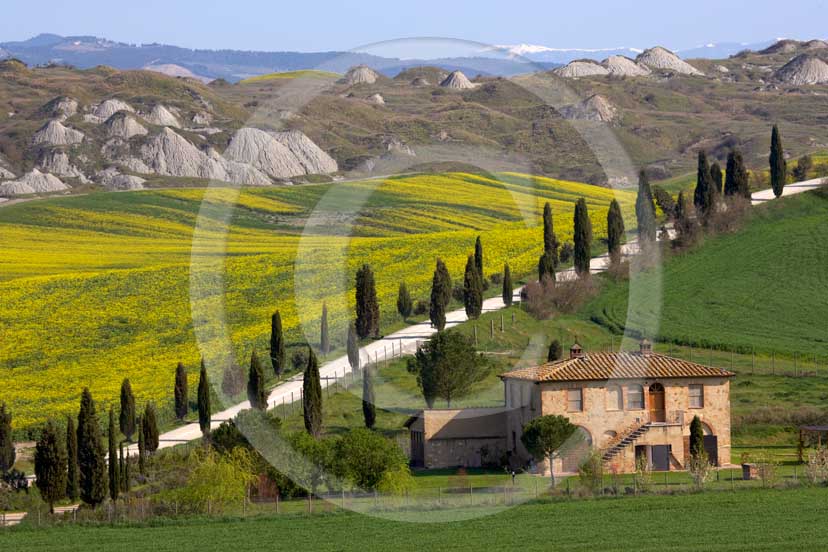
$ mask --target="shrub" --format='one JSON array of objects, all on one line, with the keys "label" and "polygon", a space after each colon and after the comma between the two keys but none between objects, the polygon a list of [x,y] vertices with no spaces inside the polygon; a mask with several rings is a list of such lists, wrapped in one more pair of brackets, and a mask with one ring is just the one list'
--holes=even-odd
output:
[{"label": "shrub", "polygon": [[583,304],[596,295],[600,289],[600,284],[596,278],[584,277],[577,279],[558,283],[548,280],[542,282],[533,282],[526,285],[524,289],[524,304],[527,311],[534,317],[539,320],[547,319],[556,314],[568,314],[577,311]]},{"label": "shrub", "polygon": [[817,484],[828,480],[828,449],[822,447],[817,450],[809,452],[805,468],[806,475],[811,484]]},{"label": "shrub", "polygon": [[308,360],[307,352],[306,348],[299,348],[294,351],[291,357],[291,362],[294,370],[299,370],[303,369],[307,366]]},{"label": "shrub", "polygon": [[464,298],[464,288],[462,283],[456,283],[452,290],[452,298],[457,301],[462,302]]},{"label": "shrub", "polygon": [[578,473],[580,482],[583,487],[589,490],[593,493],[597,493],[602,487],[604,474],[603,463],[601,452],[596,450],[592,452],[588,458],[583,462],[579,468]]},{"label": "shrub", "polygon": [[559,257],[560,263],[565,264],[569,262],[572,258],[574,247],[571,242],[565,242],[560,249]]},{"label": "shrub", "polygon": [[246,384],[244,371],[239,365],[232,361],[224,370],[221,384],[222,392],[229,397],[234,397],[240,394],[245,387]]},{"label": "shrub", "polygon": [[[376,490],[388,471],[407,471],[408,460],[403,452],[396,444],[378,433],[363,428],[359,428],[350,431],[335,442],[333,448],[335,461],[334,470],[341,477],[349,481],[353,485],[364,490]],[[400,477],[388,475],[389,478]]]},{"label": "shrub", "polygon": [[503,281],[503,277],[502,273],[494,273],[489,276],[489,280],[492,284],[496,285],[500,285]]},{"label": "shrub", "polygon": [[428,302],[422,300],[418,300],[415,305],[414,310],[414,314],[419,316],[427,314],[429,310],[429,306]]},{"label": "shrub", "polygon": [[652,472],[646,457],[642,455],[636,458],[634,476],[633,476],[635,487],[639,492],[646,492],[651,488],[652,482]]}]

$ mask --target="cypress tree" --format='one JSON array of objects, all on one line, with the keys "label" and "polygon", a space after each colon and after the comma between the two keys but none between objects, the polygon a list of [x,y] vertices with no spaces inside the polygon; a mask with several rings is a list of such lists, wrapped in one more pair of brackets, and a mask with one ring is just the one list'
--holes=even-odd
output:
[{"label": "cypress tree", "polygon": [[208,378],[204,360],[202,359],[201,363],[197,397],[199,424],[203,435],[208,437],[210,429],[211,406],[210,403],[210,390]]},{"label": "cypress tree", "polygon": [[109,414],[108,437],[108,464],[109,486],[109,493],[110,497],[114,502],[118,498],[121,485],[121,481],[119,461],[117,453],[116,443],[117,439],[114,408],[110,406]]},{"label": "cypress tree", "polygon": [[735,151],[731,150],[728,154],[726,164],[726,169],[724,187],[724,196],[732,196],[737,193],[736,176],[736,168]]},{"label": "cypress tree", "polygon": [[119,425],[121,432],[129,442],[131,441],[136,429],[135,421],[136,413],[135,398],[131,388],[131,385],[128,379],[124,379],[122,383],[120,394],[120,402]]},{"label": "cypress tree", "polygon": [[120,492],[128,492],[126,480],[127,476],[126,460],[124,456],[123,443],[122,441],[119,445],[118,459],[119,473],[119,480],[118,482]]},{"label": "cypress tree", "polygon": [[476,257],[471,254],[468,258],[464,276],[464,284],[463,289],[464,305],[466,314],[469,319],[477,319],[482,312],[483,292],[483,287],[479,271],[476,264]]},{"label": "cypress tree", "polygon": [[546,202],[544,206],[543,215],[543,231],[544,253],[550,255],[554,270],[558,265],[558,250],[559,244],[554,230],[552,210],[549,202]]},{"label": "cypress tree", "polygon": [[355,324],[352,320],[348,325],[347,344],[346,348],[347,350],[347,356],[352,370],[356,370],[359,369],[359,347]]},{"label": "cypress tree", "polygon": [[279,378],[284,371],[286,364],[286,351],[281,319],[280,313],[278,310],[272,315],[271,324],[270,351],[270,356],[272,368],[276,376]]},{"label": "cypress tree", "polygon": [[691,457],[697,457],[704,452],[704,448],[703,429],[702,424],[698,416],[695,415],[690,425],[690,443],[689,445]]},{"label": "cypress tree", "polygon": [[146,451],[150,454],[154,453],[158,449],[159,443],[159,434],[156,411],[154,404],[151,402],[146,404],[144,414],[142,419],[143,423],[142,429],[144,434]]},{"label": "cypress tree", "polygon": [[474,259],[474,263],[480,277],[481,283],[484,279],[483,266],[483,251],[482,244],[480,236],[477,236],[475,244]]},{"label": "cypress tree", "polygon": [[722,173],[721,168],[718,162],[714,161],[711,165],[710,170],[712,189],[715,195],[721,195],[723,190],[723,180],[724,176]]},{"label": "cypress tree", "polygon": [[130,459],[128,455],[124,457],[122,443],[121,445],[121,455],[123,459],[123,466],[121,471],[122,479],[122,488],[123,492],[128,493],[131,489]]},{"label": "cypress tree", "polygon": [[513,301],[514,288],[513,287],[510,270],[508,263],[504,263],[504,268],[502,286],[502,298],[503,302],[507,307],[512,305]]},{"label": "cypress tree", "polygon": [[405,282],[400,282],[397,301],[397,311],[404,320],[411,316],[413,309],[413,302]]},{"label": "cypress tree", "polygon": [[369,364],[364,371],[363,376],[363,386],[362,405],[365,427],[369,429],[373,429],[376,419],[376,411],[374,389],[373,383],[374,369]]},{"label": "cypress tree", "polygon": [[179,362],[176,368],[174,390],[174,400],[175,414],[178,420],[183,420],[187,414],[189,409],[188,384],[187,373],[183,363]]},{"label": "cypress tree", "polygon": [[438,258],[433,276],[430,300],[429,314],[431,323],[438,331],[442,331],[445,327],[446,321],[446,307],[451,296],[451,284],[450,277],[444,263]]},{"label": "cypress tree", "polygon": [[697,182],[694,194],[693,202],[697,211],[701,213],[707,213],[709,209],[710,188],[712,187],[710,169],[705,151],[698,151],[697,174]]},{"label": "cypress tree", "polygon": [[322,392],[317,357],[309,346],[308,351],[308,362],[303,379],[303,413],[305,429],[308,433],[314,437],[319,437],[321,432],[322,420]]},{"label": "cypress tree", "polygon": [[787,167],[782,144],[781,137],[778,127],[774,125],[772,131],[770,156],[769,157],[771,183],[774,194],[777,198],[782,195],[786,181],[787,171]]},{"label": "cypress tree", "polygon": [[264,371],[256,353],[254,349],[251,355],[250,366],[248,376],[247,393],[251,408],[263,411],[267,410],[267,395],[265,385]]},{"label": "cypress tree", "polygon": [[67,416],[66,437],[67,461],[67,480],[66,495],[73,501],[77,500],[79,496],[78,465],[78,446],[77,435],[74,421],[71,416]]},{"label": "cypress tree", "polygon": [[138,428],[138,461],[139,473],[144,476],[146,475],[146,459],[147,453],[145,435],[143,428],[143,420],[139,417],[137,426]]},{"label": "cypress tree", "polygon": [[642,170],[639,174],[639,184],[635,207],[639,239],[643,243],[654,243],[656,240],[656,223],[652,192],[646,172]]},{"label": "cypress tree", "polygon": [[678,241],[684,245],[688,245],[694,242],[698,228],[697,223],[692,217],[690,203],[683,191],[679,193],[676,210],[676,218],[675,227],[678,237]]},{"label": "cypress tree", "polygon": [[591,224],[585,199],[582,196],[576,203],[574,215],[574,250],[573,254],[575,271],[580,275],[589,275],[590,265],[592,233]]},{"label": "cypress tree", "polygon": [[52,422],[48,421],[42,432],[36,444],[34,459],[37,486],[44,501],[49,504],[49,512],[54,514],[54,503],[65,496],[67,485],[67,454],[62,440],[59,436],[58,431]]},{"label": "cypress tree", "polygon": [[7,408],[6,403],[0,404],[0,476],[11,470],[15,462],[16,455],[12,435],[12,414]]},{"label": "cypress tree", "polygon": [[101,503],[104,499],[107,491],[105,450],[103,445],[100,424],[89,388],[84,388],[81,399],[77,431],[80,498],[86,503],[94,507]]},{"label": "cypress tree", "polygon": [[620,261],[622,240],[625,231],[623,219],[618,201],[613,199],[610,205],[607,216],[607,235],[608,251],[610,258],[614,263]]},{"label": "cypress tree", "polygon": [[320,325],[320,350],[322,355],[327,355],[330,350],[330,344],[328,324],[328,310],[325,302],[323,303],[322,314]]},{"label": "cypress tree", "polygon": [[728,153],[725,180],[725,195],[729,196],[738,195],[749,199],[751,195],[749,189],[749,180],[748,173],[744,165],[743,155],[737,150],[733,150]]},{"label": "cypress tree", "polygon": [[561,359],[563,354],[563,350],[560,341],[556,339],[553,339],[550,344],[548,349],[547,362],[553,362]]},{"label": "cypress tree", "polygon": [[547,278],[554,282],[556,279],[556,274],[555,270],[556,266],[553,255],[548,252],[543,252],[539,259],[538,266],[538,278],[539,282],[543,282]]},{"label": "cypress tree", "polygon": [[378,337],[379,333],[379,305],[376,292],[374,276],[372,269],[369,265],[365,264],[357,271],[356,278],[356,326],[358,336],[362,339],[369,337]]}]

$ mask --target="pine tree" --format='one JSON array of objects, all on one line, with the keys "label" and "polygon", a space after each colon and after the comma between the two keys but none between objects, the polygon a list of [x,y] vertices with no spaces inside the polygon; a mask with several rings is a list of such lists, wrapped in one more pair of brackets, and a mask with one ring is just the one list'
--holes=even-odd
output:
[{"label": "pine tree", "polygon": [[330,344],[328,324],[328,310],[325,302],[323,303],[322,314],[320,325],[320,351],[323,356],[328,354],[330,351]]},{"label": "pine tree", "polygon": [[139,417],[137,425],[138,431],[138,466],[140,475],[146,476],[146,460],[147,454],[145,436],[143,429],[143,419]]},{"label": "pine tree", "polygon": [[80,498],[86,503],[94,507],[104,501],[107,491],[105,450],[103,444],[100,425],[92,396],[88,388],[84,388],[81,399],[77,431]]},{"label": "pine tree", "polygon": [[199,423],[202,433],[205,437],[209,435],[210,427],[211,408],[210,401],[210,388],[205,363],[203,359],[201,363],[197,397]]},{"label": "pine tree", "polygon": [[635,209],[638,229],[639,241],[646,243],[654,243],[656,239],[656,229],[655,210],[653,202],[652,193],[646,172],[642,170],[639,174],[639,186],[636,200]]},{"label": "pine tree", "polygon": [[690,441],[689,448],[691,457],[695,458],[705,451],[704,446],[704,435],[701,421],[698,416],[695,415],[690,425]]},{"label": "pine tree", "polygon": [[708,202],[711,194],[710,189],[712,186],[710,169],[705,151],[698,151],[697,174],[697,182],[694,194],[693,202],[697,212],[705,214],[708,212],[710,206]]},{"label": "pine tree", "polygon": [[49,512],[54,514],[54,503],[65,496],[67,485],[67,455],[63,441],[60,437],[58,431],[50,419],[44,428],[36,444],[34,459],[37,486],[43,499],[49,506]]},{"label": "pine tree", "polygon": [[67,460],[67,479],[66,494],[70,500],[74,501],[78,499],[79,495],[78,465],[78,446],[77,435],[74,421],[71,416],[67,416],[66,438]]},{"label": "pine tree", "polygon": [[620,206],[617,200],[613,199],[610,204],[607,216],[607,235],[608,251],[610,258],[613,262],[619,262],[621,255],[621,247],[625,229]]},{"label": "pine tree", "polygon": [[714,161],[711,165],[710,170],[712,189],[715,195],[721,195],[723,190],[723,180],[724,176],[722,173],[721,168],[718,162]]},{"label": "pine tree", "polygon": [[0,475],[3,475],[13,468],[16,456],[13,440],[12,431],[12,414],[7,408],[5,402],[0,405]]},{"label": "pine tree", "polygon": [[352,371],[358,370],[360,362],[359,359],[359,347],[355,324],[352,320],[348,325],[347,344],[347,355]]},{"label": "pine tree", "polygon": [[551,258],[553,270],[558,268],[558,250],[559,244],[554,230],[552,210],[549,202],[544,204],[543,217],[543,230],[544,254],[548,254]]},{"label": "pine tree", "polygon": [[547,358],[547,362],[553,362],[559,360],[561,360],[563,352],[561,344],[559,340],[553,339],[550,344],[548,350]]},{"label": "pine tree", "polygon": [[119,425],[121,432],[129,442],[131,441],[136,429],[135,422],[136,413],[135,398],[131,388],[131,385],[128,379],[124,379],[122,383],[120,394],[120,402]]},{"label": "pine tree", "polygon": [[280,377],[286,366],[286,350],[282,327],[280,312],[276,311],[272,316],[271,323],[270,352],[270,357],[273,371],[277,377]]},{"label": "pine tree", "polygon": [[787,171],[787,167],[782,144],[781,137],[778,127],[774,125],[772,130],[771,145],[771,149],[769,159],[771,183],[774,194],[777,198],[782,195],[786,181]]},{"label": "pine tree", "polygon": [[502,298],[503,302],[507,307],[512,305],[513,301],[514,288],[513,287],[510,269],[508,263],[504,263],[504,268],[502,286]]},{"label": "pine tree", "polygon": [[372,430],[376,421],[376,411],[374,389],[373,382],[374,370],[371,366],[367,366],[363,374],[363,386],[362,405],[365,427]]},{"label": "pine tree", "polygon": [[146,450],[150,454],[154,453],[159,448],[159,434],[156,411],[154,404],[150,402],[146,404],[144,414],[142,418],[143,422],[142,430],[144,434]]},{"label": "pine tree", "polygon": [[183,363],[179,362],[176,368],[174,390],[174,405],[176,418],[183,421],[189,410],[188,384],[187,373]]},{"label": "pine tree", "polygon": [[471,254],[468,258],[464,276],[463,296],[466,315],[470,319],[477,319],[482,312],[483,292],[483,288],[478,269],[476,265],[476,258]]},{"label": "pine tree", "polygon": [[589,275],[591,252],[592,233],[591,222],[589,218],[587,205],[585,200],[582,196],[576,203],[574,215],[574,263],[575,271],[580,275]]},{"label": "pine tree", "polygon": [[264,370],[254,349],[251,355],[250,366],[248,374],[247,393],[251,408],[263,411],[267,410],[267,395],[265,385]]},{"label": "pine tree", "polygon": [[475,244],[474,259],[474,263],[480,277],[481,282],[484,280],[483,263],[484,265],[483,250],[482,244],[480,236],[477,236]]},{"label": "pine tree", "polygon": [[303,382],[303,411],[305,430],[314,437],[319,437],[321,432],[322,420],[322,392],[317,358],[310,347],[308,349],[308,363],[304,373]]},{"label": "pine tree", "polygon": [[109,486],[109,493],[110,497],[114,502],[118,498],[121,485],[121,481],[119,461],[117,454],[117,434],[114,409],[110,406],[109,414],[108,437],[108,464]]},{"label": "pine tree", "polygon": [[379,305],[377,297],[373,271],[369,265],[365,264],[357,271],[356,278],[356,326],[358,336],[362,339],[369,337],[379,337]]},{"label": "pine tree", "polygon": [[404,320],[411,316],[413,309],[413,302],[405,282],[400,282],[397,301],[397,311]]},{"label": "pine tree", "polygon": [[431,323],[438,331],[442,331],[445,327],[446,321],[446,308],[451,296],[451,284],[447,269],[441,259],[438,258],[435,270],[433,276],[430,300],[429,314]]}]

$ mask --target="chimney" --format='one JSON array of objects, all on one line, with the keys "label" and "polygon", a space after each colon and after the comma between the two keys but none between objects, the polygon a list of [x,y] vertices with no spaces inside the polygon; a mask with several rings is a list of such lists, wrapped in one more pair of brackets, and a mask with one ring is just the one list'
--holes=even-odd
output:
[{"label": "chimney", "polygon": [[576,343],[571,346],[570,351],[570,359],[582,358],[584,355],[582,347]]},{"label": "chimney", "polygon": [[647,339],[645,338],[640,341],[640,354],[643,356],[650,356],[652,353],[652,343]]}]

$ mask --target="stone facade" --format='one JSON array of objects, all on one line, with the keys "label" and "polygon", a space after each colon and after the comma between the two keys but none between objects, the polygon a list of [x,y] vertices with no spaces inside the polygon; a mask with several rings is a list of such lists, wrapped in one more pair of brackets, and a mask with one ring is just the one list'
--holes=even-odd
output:
[{"label": "stone facade", "polygon": [[436,468],[463,467],[481,467],[487,464],[498,464],[507,452],[506,442],[503,434],[506,410],[502,408],[475,408],[473,409],[434,409],[422,411],[406,423],[410,431],[412,464],[417,467]]}]

